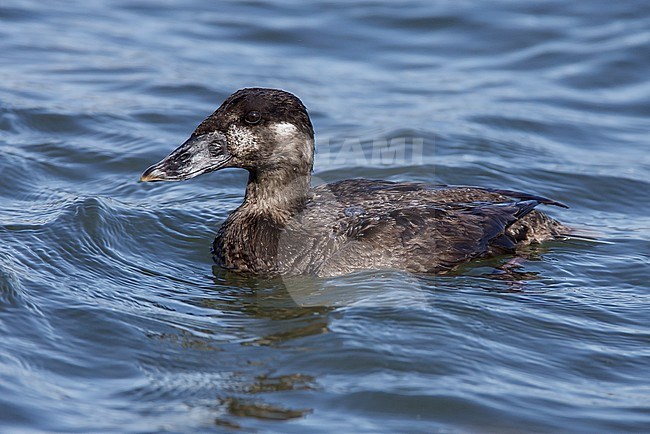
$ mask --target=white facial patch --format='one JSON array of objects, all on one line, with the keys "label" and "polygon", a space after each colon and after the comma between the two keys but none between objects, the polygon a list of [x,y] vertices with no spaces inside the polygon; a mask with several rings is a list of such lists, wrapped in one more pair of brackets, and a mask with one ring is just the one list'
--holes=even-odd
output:
[{"label": "white facial patch", "polygon": [[285,155],[296,155],[297,152],[304,155],[304,140],[301,136],[298,129],[294,124],[287,122],[278,122],[271,125],[271,128],[274,133],[276,145],[276,151]]},{"label": "white facial patch", "polygon": [[278,142],[290,141],[294,139],[297,132],[297,128],[294,124],[287,122],[279,122],[273,124],[272,128]]},{"label": "white facial patch", "polygon": [[255,136],[250,129],[244,128],[234,124],[229,127],[227,131],[228,141],[231,143],[236,143],[238,150],[244,153],[251,153],[257,149],[257,141]]},{"label": "white facial patch", "polygon": [[313,141],[305,134],[300,131],[293,123],[285,122],[276,122],[269,127],[273,130],[276,144],[275,154],[286,159],[295,159],[299,162],[303,162],[310,165],[313,159]]}]

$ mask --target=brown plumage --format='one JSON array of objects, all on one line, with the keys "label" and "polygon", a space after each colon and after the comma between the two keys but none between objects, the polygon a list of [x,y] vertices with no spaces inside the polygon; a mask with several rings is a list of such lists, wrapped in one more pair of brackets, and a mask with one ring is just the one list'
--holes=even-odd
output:
[{"label": "brown plumage", "polygon": [[511,191],[474,187],[435,185],[354,179],[309,188],[313,159],[313,129],[305,108],[297,97],[285,91],[253,88],[240,90],[228,98],[217,111],[200,124],[189,140],[159,163],[150,167],[142,176],[142,181],[181,180],[226,167],[239,167],[250,171],[244,203],[230,215],[220,228],[213,245],[214,260],[221,266],[237,271],[264,275],[291,274],[337,275],[365,269],[397,269],[426,273],[443,273],[471,259],[496,254],[515,253],[518,247],[567,235],[571,230],[535,209],[538,204],[565,205],[537,196]]}]

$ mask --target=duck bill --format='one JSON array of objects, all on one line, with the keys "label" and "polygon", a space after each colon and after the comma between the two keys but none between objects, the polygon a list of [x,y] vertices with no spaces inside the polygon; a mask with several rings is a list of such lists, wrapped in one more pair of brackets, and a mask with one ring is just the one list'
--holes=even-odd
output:
[{"label": "duck bill", "polygon": [[192,135],[188,140],[162,160],[146,169],[140,178],[140,182],[173,181],[180,181],[192,178],[202,174],[214,171],[227,166],[232,156],[228,153],[226,137],[222,133],[214,132],[201,135]]}]

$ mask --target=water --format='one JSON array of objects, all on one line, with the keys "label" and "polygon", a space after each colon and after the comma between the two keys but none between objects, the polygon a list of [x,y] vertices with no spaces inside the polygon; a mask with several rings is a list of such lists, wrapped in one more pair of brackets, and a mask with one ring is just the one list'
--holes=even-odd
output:
[{"label": "water", "polygon": [[[3,1],[0,9],[0,432],[415,432],[647,432],[650,426],[650,259],[650,79],[650,6],[644,1],[540,2],[335,2],[249,1],[245,2]],[[256,279],[224,272],[211,264],[209,247],[217,228],[242,197],[246,174],[232,169],[179,184],[140,184],[139,173],[185,140],[195,126],[235,89],[252,85],[284,88],[299,95],[310,110],[318,138],[315,178],[327,181],[356,177],[484,185],[528,191],[565,202],[571,209],[546,208],[556,218],[595,235],[599,241],[572,240],[536,247],[512,275],[490,275],[509,258],[476,262],[447,277],[416,276],[398,272],[366,272],[338,278]]]}]

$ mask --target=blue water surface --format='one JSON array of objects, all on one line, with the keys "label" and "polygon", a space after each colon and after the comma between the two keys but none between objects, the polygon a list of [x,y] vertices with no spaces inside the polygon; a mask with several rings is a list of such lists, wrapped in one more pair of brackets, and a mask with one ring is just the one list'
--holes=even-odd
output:
[{"label": "blue water surface", "polygon": [[[538,2],[324,1],[60,1],[2,0],[0,14],[0,432],[353,432],[357,433],[432,432],[649,432],[650,420],[650,3],[643,1]],[[568,204],[570,209],[546,207],[544,211],[587,235],[534,247],[512,267],[511,257],[477,261],[448,276],[422,276],[394,271],[366,272],[333,278],[260,279],[232,274],[212,265],[209,247],[219,225],[242,200],[247,174],[233,169],[174,184],[138,184],[139,173],[175,148],[233,91],[246,86],[278,87],[296,93],[309,108],[317,136],[315,183],[355,177],[492,186],[540,194]]]}]

